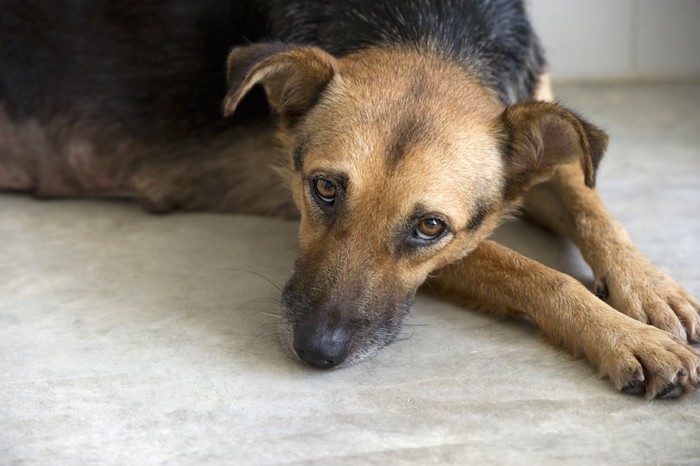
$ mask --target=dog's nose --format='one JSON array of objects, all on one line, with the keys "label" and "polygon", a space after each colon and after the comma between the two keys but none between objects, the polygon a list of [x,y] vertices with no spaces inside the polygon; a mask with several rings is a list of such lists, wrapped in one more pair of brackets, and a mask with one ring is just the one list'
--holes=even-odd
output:
[{"label": "dog's nose", "polygon": [[296,329],[294,339],[294,349],[301,360],[312,366],[324,369],[328,369],[339,365],[346,359],[350,351],[350,340],[347,332],[341,328],[327,328],[309,325],[302,325]]}]

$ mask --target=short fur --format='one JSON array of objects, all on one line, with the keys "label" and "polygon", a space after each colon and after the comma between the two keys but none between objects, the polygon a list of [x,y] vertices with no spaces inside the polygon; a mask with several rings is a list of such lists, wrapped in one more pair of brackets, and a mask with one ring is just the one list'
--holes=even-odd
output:
[{"label": "short fur", "polygon": [[[699,383],[700,354],[687,344],[700,338],[700,307],[689,294],[648,262],[604,207],[594,189],[596,172],[607,145],[606,133],[553,100],[540,48],[520,0],[348,0],[340,3],[317,0],[219,0],[152,2],[93,0],[0,0],[0,188],[48,197],[87,196],[136,198],[150,211],[209,210],[299,217],[299,258],[283,292],[280,325],[282,343],[292,356],[316,367],[328,368],[360,361],[395,339],[417,289],[424,283],[434,292],[493,311],[528,314],[554,343],[584,357],[619,390],[654,397],[677,397]],[[532,218],[575,241],[596,275],[600,299],[571,278],[487,240],[502,218],[523,207]],[[285,181],[267,167],[277,166]]]}]

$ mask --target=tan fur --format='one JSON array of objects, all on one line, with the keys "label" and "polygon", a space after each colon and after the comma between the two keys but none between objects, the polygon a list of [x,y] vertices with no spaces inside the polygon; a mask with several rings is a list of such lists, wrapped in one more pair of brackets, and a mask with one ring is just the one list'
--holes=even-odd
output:
[{"label": "tan fur", "polygon": [[551,78],[550,73],[546,72],[541,75],[536,89],[534,95],[535,100],[550,102],[554,102],[554,94],[552,86]]},{"label": "tan fur", "polygon": [[[688,294],[648,263],[632,246],[621,227],[608,215],[593,188],[595,169],[608,141],[604,133],[556,104],[540,102],[523,103],[506,109],[460,67],[417,50],[365,50],[338,60],[312,48],[283,52],[259,48],[234,52],[228,63],[240,77],[235,79],[225,106],[230,113],[249,88],[261,83],[283,118],[280,137],[285,152],[300,159],[288,161],[288,174],[292,195],[301,214],[299,234],[300,258],[290,287],[316,293],[319,306],[351,313],[341,318],[372,323],[382,318],[382,302],[397,302],[414,291],[431,274],[429,289],[500,312],[523,313],[531,317],[552,341],[575,354],[582,354],[619,389],[634,390],[642,383],[649,398],[679,390],[688,391],[698,382],[700,355],[682,341],[699,336],[697,307]],[[590,293],[575,280],[486,240],[504,216],[524,203],[534,218],[575,240],[598,277],[608,284],[612,306],[638,320],[627,317]],[[450,234],[434,246],[404,254],[394,237],[417,207],[447,220]],[[319,209],[308,186],[311,179],[340,174],[348,181],[340,212],[331,221]],[[537,96],[545,101],[553,98],[547,75],[541,78]],[[259,59],[243,77],[236,67],[253,56]],[[475,216],[480,220],[473,229],[468,226]],[[319,102],[314,100],[319,89],[325,90]],[[646,320],[679,338],[646,324]],[[509,157],[502,156],[504,144],[509,148]],[[291,326],[282,332],[292,338]]]},{"label": "tan fur", "polygon": [[[602,376],[609,377],[618,389],[635,380],[645,381],[647,398],[652,398],[670,384],[677,382],[688,392],[698,383],[700,362],[698,353],[680,341],[697,341],[700,331],[699,306],[688,293],[650,263],[634,246],[623,229],[606,210],[597,192],[585,186],[582,168],[579,163],[558,166],[551,180],[536,186],[528,192],[525,203],[528,214],[544,225],[575,241],[599,281],[607,284],[610,306],[635,320],[625,318],[568,276],[547,268],[493,243],[486,242],[461,262],[450,266],[433,280],[435,287],[442,291],[470,297],[488,308],[504,311],[520,311],[531,317],[552,341],[576,354],[584,354]],[[551,89],[539,89],[537,95],[550,100],[553,96]],[[649,323],[674,335],[675,339],[649,325],[639,325]]]},{"label": "tan fur", "polygon": [[575,241],[599,281],[598,285],[610,298],[609,302],[614,308],[638,320],[650,323],[675,335],[682,340],[697,341],[700,336],[700,316],[696,311],[698,305],[688,293],[655,267],[637,250],[622,227],[605,208],[597,192],[583,188],[581,172],[574,166],[562,166],[557,170],[557,174],[549,183],[539,186],[529,194],[526,204],[531,215],[555,231]]},{"label": "tan fur", "polygon": [[[242,213],[274,215],[290,218],[298,218],[298,211],[289,197],[287,185],[277,172],[286,160],[280,151],[275,130],[267,125],[262,127],[235,132],[225,139],[215,139],[206,146],[206,152],[200,146],[188,147],[179,146],[177,150],[187,153],[206,153],[206,157],[195,158],[183,157],[181,161],[166,157],[159,159],[159,154],[152,154],[147,165],[137,166],[129,176],[128,185],[131,191],[137,194],[145,208],[154,212],[167,212],[175,208],[187,210],[209,210],[227,212],[234,210]],[[233,173],[240,182],[233,184],[229,181]]]},{"label": "tan fur", "polygon": [[[20,123],[12,121],[0,106],[0,183],[6,189],[31,192],[38,198],[67,197],[105,197],[137,199],[150,212],[168,212],[176,208],[191,210],[237,211],[243,213],[275,215],[291,218],[298,217],[298,212],[289,197],[288,188],[271,167],[277,168],[284,159],[276,142],[276,127],[269,123],[228,133],[226,138],[203,139],[197,143],[145,144],[121,135],[116,128],[97,131],[88,120],[66,121],[58,117],[46,124],[30,119]],[[233,184],[231,178],[241,180]]]},{"label": "tan fur", "polygon": [[620,314],[592,294],[573,278],[548,268],[491,241],[485,241],[474,251],[461,261],[447,267],[431,280],[433,288],[438,292],[469,297],[489,309],[501,312],[522,312],[534,320],[543,333],[554,343],[574,354],[585,356],[602,376],[609,377],[618,390],[635,381],[645,381],[647,398],[652,398],[673,382],[678,382],[684,391],[689,391],[698,381],[697,373],[700,359],[692,349],[667,333]]}]

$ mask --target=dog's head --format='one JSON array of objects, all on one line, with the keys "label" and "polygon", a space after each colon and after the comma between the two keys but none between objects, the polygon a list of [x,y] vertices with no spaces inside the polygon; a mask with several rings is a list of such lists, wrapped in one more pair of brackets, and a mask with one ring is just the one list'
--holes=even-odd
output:
[{"label": "dog's head", "polygon": [[529,187],[552,176],[557,164],[579,162],[589,186],[593,186],[595,171],[607,142],[603,132],[556,104],[531,102],[504,108],[493,94],[458,66],[432,55],[403,50],[365,50],[338,60],[318,48],[297,48],[276,44],[259,44],[232,50],[228,61],[229,93],[224,103],[224,113],[232,113],[245,94],[257,85],[263,85],[271,105],[280,113],[282,139],[288,148],[290,186],[301,216],[298,257],[293,274],[284,289],[282,301],[284,343],[295,356],[312,365],[323,368],[358,361],[395,339],[415,293],[428,274],[468,254],[495,229],[503,215],[514,208]]}]

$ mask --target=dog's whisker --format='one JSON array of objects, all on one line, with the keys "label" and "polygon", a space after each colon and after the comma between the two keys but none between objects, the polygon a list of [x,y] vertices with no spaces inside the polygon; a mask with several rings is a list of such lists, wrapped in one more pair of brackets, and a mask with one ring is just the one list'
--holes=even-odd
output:
[{"label": "dog's whisker", "polygon": [[281,318],[281,314],[277,312],[269,311],[260,311],[256,314],[259,315],[261,315],[267,317],[275,319],[277,319]]},{"label": "dog's whisker", "polygon": [[393,340],[396,342],[402,341],[406,341],[413,337],[415,333],[412,329],[409,333],[408,331],[401,330],[397,335],[395,339]]},{"label": "dog's whisker", "polygon": [[250,274],[258,277],[264,280],[273,286],[277,291],[282,292],[283,291],[282,287],[276,282],[260,273],[253,271],[244,269],[236,268],[225,268],[219,270],[228,271],[241,272]]}]

